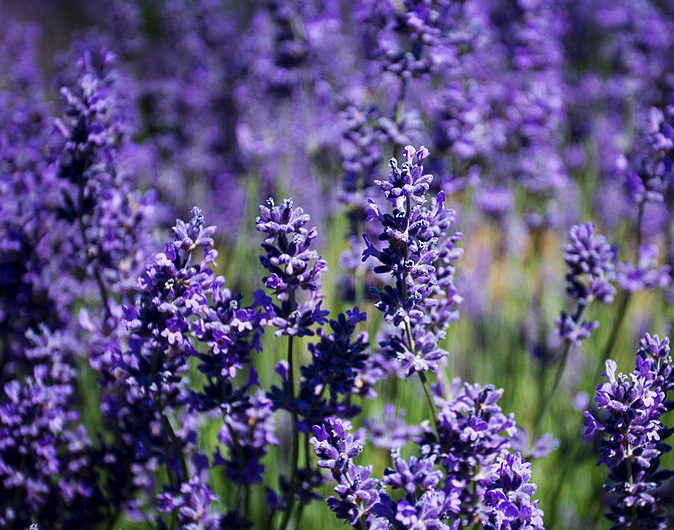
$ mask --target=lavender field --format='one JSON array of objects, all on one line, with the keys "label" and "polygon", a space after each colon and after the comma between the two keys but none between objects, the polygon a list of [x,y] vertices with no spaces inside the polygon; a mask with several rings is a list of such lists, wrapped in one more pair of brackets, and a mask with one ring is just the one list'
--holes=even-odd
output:
[{"label": "lavender field", "polygon": [[425,530],[674,529],[674,414],[674,366],[669,342],[674,317],[674,0],[0,0],[0,530],[311,530],[318,529]]}]

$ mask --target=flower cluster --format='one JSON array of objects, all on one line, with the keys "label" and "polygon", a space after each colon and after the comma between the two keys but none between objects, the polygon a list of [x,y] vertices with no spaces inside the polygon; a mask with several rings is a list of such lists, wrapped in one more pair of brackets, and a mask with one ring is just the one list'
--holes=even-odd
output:
[{"label": "flower cluster", "polygon": [[440,408],[437,431],[426,428],[425,436],[417,440],[421,456],[401,457],[398,448],[391,452],[392,465],[385,470],[381,481],[371,477],[371,467],[358,466],[353,460],[363,451],[363,443],[358,434],[349,434],[350,424],[337,420],[326,420],[323,424],[314,426],[315,437],[311,440],[321,468],[330,469],[332,478],[339,484],[334,488],[339,497],[330,497],[327,502],[337,517],[357,528],[405,529],[426,528],[445,530],[476,523],[491,529],[522,529],[543,530],[542,512],[532,497],[537,487],[529,482],[531,475],[530,466],[519,453],[510,454],[508,435],[514,433],[514,420],[502,414],[496,402],[501,394],[488,387],[464,385],[455,380],[453,395],[445,401],[438,397]]},{"label": "flower cluster", "polygon": [[7,527],[28,527],[33,520],[48,521],[54,517],[55,510],[64,521],[95,524],[103,520],[100,511],[102,493],[99,486],[98,470],[94,467],[100,455],[94,450],[74,404],[76,392],[76,373],[68,357],[68,341],[60,334],[52,335],[45,331],[40,335],[32,336],[33,346],[26,354],[33,364],[31,373],[22,380],[15,379],[4,384],[0,411],[0,522]]},{"label": "flower cluster", "polygon": [[509,448],[509,437],[515,433],[516,424],[512,415],[505,416],[497,402],[504,392],[491,386],[472,385],[455,380],[452,384],[447,397],[438,399],[439,409],[436,433],[426,432],[426,440],[446,470],[448,482],[457,493],[460,501],[467,507],[461,513],[468,520],[478,515],[469,506],[476,506],[492,468],[497,461],[505,456]]},{"label": "flower cluster", "polygon": [[671,449],[664,441],[672,432],[662,423],[661,416],[667,411],[666,400],[668,391],[674,388],[674,374],[668,338],[646,335],[641,341],[637,357],[635,370],[629,374],[616,373],[617,365],[612,359],[606,362],[606,382],[597,387],[595,402],[602,415],[585,412],[586,435],[591,435],[598,431],[605,434],[600,443],[600,463],[609,467],[607,490],[609,496],[610,512],[607,516],[614,524],[615,529],[635,526],[665,529],[668,525],[665,510],[660,505],[658,487],[671,473],[659,469],[661,454]]},{"label": "flower cluster", "polygon": [[531,477],[531,465],[524,461],[519,453],[507,455],[504,460],[495,465],[494,473],[487,484],[484,503],[487,507],[487,513],[483,521],[483,529],[488,530],[494,530],[518,528],[529,528],[533,530],[543,530],[543,513],[538,507],[538,502],[531,499],[536,490],[536,486],[528,483]]},{"label": "flower cluster", "polygon": [[219,441],[229,450],[230,456],[228,460],[220,455],[220,451],[216,448],[215,465],[223,465],[227,477],[236,484],[253,484],[261,481],[264,467],[260,462],[265,455],[269,447],[278,443],[274,434],[274,425],[272,415],[272,404],[261,389],[254,396],[245,398],[231,407],[226,413],[223,426],[218,436]]},{"label": "flower cluster", "polygon": [[[205,327],[202,322],[190,325],[190,317],[197,314],[206,300],[206,294],[214,275],[210,265],[216,257],[216,251],[212,249],[214,227],[206,227],[200,209],[194,208],[189,224],[178,219],[173,230],[174,240],[166,244],[165,252],[158,254],[139,279],[140,299],[135,306],[124,306],[125,320],[129,328],[129,349],[124,355],[118,354],[116,364],[129,375],[129,381],[156,399],[163,393],[169,394],[178,392],[175,386],[186,371],[186,362],[189,356],[196,355],[197,351],[190,339],[190,331]],[[200,261],[192,264],[192,254],[201,251]]]},{"label": "flower cluster", "polygon": [[615,288],[610,283],[614,278],[614,266],[615,256],[613,251],[603,236],[595,235],[594,225],[590,222],[572,226],[569,232],[569,243],[563,246],[564,253],[564,260],[567,265],[566,281],[567,285],[567,293],[576,304],[576,310],[570,314],[563,311],[557,322],[559,335],[565,340],[573,344],[578,344],[589,337],[592,331],[598,326],[598,322],[588,322],[583,318],[588,306],[591,301],[596,300],[602,303],[611,303],[615,295]]},{"label": "flower cluster", "polygon": [[[628,333],[641,334],[647,325],[671,327],[666,310],[674,294],[674,109],[671,92],[674,67],[674,11],[671,0],[261,0],[255,3],[214,0],[71,0],[60,2],[0,2],[0,526],[11,528],[265,528],[287,530],[319,522],[309,504],[321,499],[327,480],[336,483],[321,512],[355,528],[376,530],[543,529],[543,515],[534,493],[545,495],[546,516],[553,527],[595,527],[600,495],[589,480],[570,490],[593,463],[577,434],[589,384],[575,350],[595,332],[594,303],[616,303],[616,311],[596,311],[608,333],[599,357],[603,362]],[[585,424],[609,472],[606,501],[614,528],[666,528],[668,521],[666,458],[673,375],[669,341],[648,335],[642,340],[633,372],[621,375],[612,361]],[[541,406],[528,433],[505,408],[522,404],[524,420],[538,402]],[[569,301],[551,333],[550,313],[563,280]],[[551,410],[568,413],[552,434],[539,436]],[[458,223],[470,242],[463,272],[454,270],[460,256]],[[542,459],[540,490],[533,483],[528,457]],[[529,362],[523,351],[548,361],[559,346],[559,367]],[[569,233],[562,260],[552,267],[551,250]],[[458,374],[490,378],[473,384],[450,378]],[[516,386],[504,405],[497,386]],[[451,334],[461,306],[469,317]],[[342,261],[328,275],[327,262],[339,255]],[[251,242],[261,232],[262,252]],[[278,203],[264,197],[295,197]],[[563,379],[566,364],[577,370]],[[256,221],[250,211],[262,201]]]},{"label": "flower cluster", "polygon": [[319,329],[319,342],[308,345],[311,356],[311,363],[301,367],[302,378],[300,382],[297,403],[298,412],[303,422],[302,430],[308,430],[310,426],[317,424],[324,419],[332,416],[345,417],[355,416],[361,408],[349,402],[355,390],[357,377],[364,371],[368,354],[366,350],[368,346],[367,333],[360,333],[353,339],[357,324],[365,320],[367,316],[356,308],[346,314],[340,313],[336,320],[330,320],[331,334],[327,334],[324,328]]},{"label": "flower cluster", "polygon": [[175,513],[177,521],[181,528],[190,529],[217,530],[224,527],[221,523],[222,517],[211,510],[211,504],[218,501],[218,496],[212,493],[207,485],[202,482],[199,477],[195,476],[180,486],[179,492],[175,493],[166,492],[157,496],[159,510],[168,514]]},{"label": "flower cluster", "polygon": [[[310,219],[301,208],[295,208],[292,199],[285,199],[281,205],[277,205],[270,198],[264,206],[260,206],[260,215],[256,220],[257,230],[267,235],[262,246],[266,253],[259,259],[270,275],[264,279],[265,286],[272,291],[278,303],[274,305],[275,316],[272,321],[277,330],[278,335],[304,336],[313,334],[311,327],[315,324],[323,324],[327,313],[321,309],[321,300],[318,294],[320,277],[327,269],[326,263],[311,246],[317,235],[316,228],[305,228]],[[302,291],[308,295],[308,300],[297,299]]]},{"label": "flower cluster", "polygon": [[627,197],[636,205],[642,204],[648,201],[657,202],[663,202],[666,190],[671,184],[674,173],[672,173],[672,157],[674,146],[674,128],[671,121],[674,116],[674,105],[668,105],[663,112],[660,108],[653,107],[649,109],[642,134],[637,140],[630,155],[630,160],[622,159],[621,162],[625,167],[624,183]]},{"label": "flower cluster", "polygon": [[429,152],[424,147],[417,151],[409,145],[405,150],[405,162],[399,167],[395,160],[391,160],[391,171],[388,181],[374,181],[393,206],[391,213],[384,213],[371,199],[367,220],[377,222],[380,232],[377,239],[386,245],[380,250],[365,233],[364,237],[367,247],[363,253],[363,261],[372,258],[380,262],[373,270],[379,274],[390,274],[394,283],[374,292],[378,298],[376,306],[396,328],[381,345],[391,357],[399,359],[410,375],[418,371],[436,370],[439,362],[447,353],[437,345],[449,323],[458,317],[455,307],[461,300],[453,284],[454,262],[462,253],[455,245],[461,234],[447,234],[454,220],[453,212],[444,206],[445,194],[440,192],[429,208],[425,206],[426,198],[433,176],[424,173],[423,163]]},{"label": "flower cluster", "polygon": [[314,450],[319,459],[317,467],[329,470],[333,479],[338,483],[334,490],[340,497],[330,497],[327,501],[330,508],[335,514],[338,519],[342,519],[354,526],[358,526],[360,520],[370,517],[369,512],[374,504],[378,499],[379,481],[370,477],[372,466],[365,467],[354,464],[353,459],[363,451],[363,443],[361,439],[347,432],[352,428],[348,422],[328,419],[323,425],[313,427],[315,437],[311,439]]}]

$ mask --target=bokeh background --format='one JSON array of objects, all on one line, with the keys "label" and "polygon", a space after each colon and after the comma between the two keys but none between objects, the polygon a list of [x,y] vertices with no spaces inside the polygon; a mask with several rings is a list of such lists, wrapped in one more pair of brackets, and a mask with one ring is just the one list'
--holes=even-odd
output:
[{"label": "bokeh background", "polygon": [[[534,476],[548,529],[606,528],[602,490],[606,469],[596,466],[595,440],[582,437],[582,410],[588,408],[602,369],[601,358],[606,347],[624,371],[631,370],[639,337],[646,331],[668,335],[672,325],[670,267],[674,258],[672,213],[674,194],[669,171],[653,189],[641,176],[642,140],[667,126],[674,78],[674,2],[666,0],[464,0],[460,1],[326,0],[0,0],[0,126],[17,100],[38,102],[43,116],[59,115],[61,86],[73,83],[76,60],[87,47],[105,48],[114,54],[114,91],[123,120],[123,143],[116,163],[137,189],[155,194],[151,224],[157,248],[176,217],[187,218],[192,205],[200,205],[208,224],[217,225],[218,267],[233,289],[248,293],[260,287],[259,242],[254,223],[258,205],[268,197],[291,197],[310,214],[319,231],[318,248],[330,267],[323,288],[327,308],[340,312],[358,302],[368,313],[368,328],[374,338],[381,322],[366,288],[379,282],[360,262],[364,207],[374,179],[386,177],[389,158],[401,158],[404,145],[426,146],[431,153],[425,169],[434,175],[433,189],[445,191],[456,216],[464,254],[457,263],[457,289],[464,300],[446,338],[447,376],[504,387],[503,408],[530,429],[559,359],[560,343],[554,321],[567,306],[562,245],[572,224],[591,220],[613,246],[627,276],[638,276],[634,290],[623,280],[613,304],[593,304],[589,315],[601,325],[581,347],[573,348],[563,380],[542,426],[560,443],[547,457],[534,461]],[[417,379],[398,385],[382,381],[377,398],[363,400],[364,416],[383,416],[383,405],[393,401],[412,425],[429,417]],[[266,387],[274,380],[274,364],[284,356],[284,347],[265,334],[264,354],[254,360]],[[333,528],[340,524],[316,502],[306,508],[302,528]],[[368,446],[362,460],[373,463],[377,474],[387,465],[388,452]],[[271,476],[285,469],[283,443],[267,457]],[[237,494],[220,478],[217,493],[230,502]],[[35,126],[45,135],[52,134],[53,126],[46,118]],[[83,411],[84,422],[95,422],[96,406]],[[254,497],[258,512],[264,512],[264,496]],[[122,528],[143,528],[142,523],[126,521]]]}]

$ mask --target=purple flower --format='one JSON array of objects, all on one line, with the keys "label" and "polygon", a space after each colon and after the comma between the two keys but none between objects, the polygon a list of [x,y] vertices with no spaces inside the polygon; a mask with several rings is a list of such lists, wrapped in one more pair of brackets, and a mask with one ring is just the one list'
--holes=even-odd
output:
[{"label": "purple flower", "polygon": [[398,488],[404,490],[407,495],[414,495],[418,489],[422,491],[432,490],[443,479],[443,473],[435,468],[436,455],[432,455],[427,458],[418,458],[411,456],[407,461],[400,458],[399,451],[392,451],[393,469],[388,468],[384,471],[383,484],[394,489]]},{"label": "purple flower", "polygon": [[455,380],[452,384],[449,396],[435,398],[438,405],[438,422],[436,432],[427,430],[424,438],[420,445],[427,444],[446,473],[445,478],[446,490],[454,492],[462,506],[461,516],[469,520],[474,516],[479,497],[485,486],[485,470],[491,469],[493,465],[506,455],[510,447],[509,437],[515,433],[515,423],[512,415],[505,416],[497,403],[504,391],[495,389],[491,386],[472,385]]},{"label": "purple flower", "polygon": [[330,326],[333,332],[329,335],[323,327],[319,329],[319,342],[308,345],[311,356],[311,362],[301,367],[302,378],[300,382],[298,395],[292,404],[288,398],[289,382],[285,368],[278,372],[283,381],[283,388],[272,387],[270,394],[277,408],[284,408],[296,411],[300,420],[300,428],[307,432],[312,425],[319,424],[331,416],[350,418],[359,413],[361,408],[351,403],[351,395],[357,391],[357,378],[365,371],[368,354],[366,350],[368,346],[366,333],[361,333],[354,337],[357,324],[365,320],[366,315],[356,307],[338,315],[337,320],[330,320]]},{"label": "purple flower", "polygon": [[222,458],[219,449],[216,450],[215,465],[224,465],[226,476],[235,483],[241,485],[261,482],[265,467],[260,462],[265,455],[269,447],[278,443],[274,433],[274,428],[272,403],[267,399],[262,390],[258,390],[256,394],[230,406],[230,410],[225,414],[223,426],[220,431],[218,438],[220,442],[226,446],[229,452],[229,458]]},{"label": "purple flower", "polygon": [[[327,313],[321,309],[321,298],[318,294],[320,287],[320,277],[327,269],[326,263],[311,246],[317,235],[316,228],[307,229],[305,226],[311,218],[300,208],[295,208],[291,199],[284,200],[282,204],[277,206],[272,199],[268,199],[266,206],[260,206],[260,215],[256,220],[257,230],[267,235],[262,245],[266,255],[260,256],[260,261],[270,275],[264,279],[265,286],[271,290],[278,303],[274,306],[275,316],[271,322],[278,328],[277,335],[303,336],[313,334],[312,326],[316,323],[323,324]],[[307,296],[307,300],[300,299],[303,294]]]},{"label": "purple flower", "polygon": [[568,295],[584,304],[593,298],[604,303],[611,303],[616,290],[610,286],[609,282],[613,277],[615,254],[603,236],[595,235],[594,226],[591,222],[572,226],[569,232],[569,242],[562,247],[565,254],[564,259],[568,269],[566,277]]},{"label": "purple flower", "polygon": [[645,244],[639,248],[637,265],[627,262],[620,262],[617,267],[617,281],[621,288],[628,292],[632,293],[644,290],[649,290],[668,287],[671,281],[670,272],[672,268],[668,265],[658,266],[659,250],[657,246],[652,244]]},{"label": "purple flower", "polygon": [[380,488],[379,481],[370,477],[371,466],[365,467],[354,464],[353,459],[363,451],[363,445],[361,440],[348,432],[351,428],[350,423],[337,419],[327,419],[324,424],[312,427],[315,437],[310,440],[315,453],[319,458],[318,467],[330,470],[332,478],[338,483],[334,490],[339,497],[330,496],[327,501],[328,505],[338,519],[343,519],[354,527],[363,518],[367,516],[373,505],[378,501]]},{"label": "purple flower", "polygon": [[0,500],[0,522],[7,527],[27,527],[33,520],[48,525],[56,512],[64,525],[75,525],[75,520],[96,526],[102,519],[103,494],[98,484],[102,454],[93,447],[76,409],[76,372],[67,351],[67,343],[62,336],[46,334],[33,336],[34,348],[26,353],[34,365],[23,380],[14,379],[4,384],[0,398]]},{"label": "purple flower", "polygon": [[380,263],[374,269],[374,273],[391,275],[393,283],[382,290],[372,290],[378,298],[376,306],[395,327],[390,329],[381,345],[386,355],[399,359],[407,370],[408,376],[418,371],[435,371],[447,353],[437,346],[449,323],[457,318],[455,306],[462,301],[454,286],[454,262],[462,253],[455,245],[461,234],[447,234],[454,220],[453,212],[444,207],[445,194],[441,191],[428,207],[424,206],[432,176],[424,174],[422,162],[428,153],[423,147],[418,152],[409,145],[406,149],[406,160],[400,169],[393,160],[389,180],[376,182],[387,198],[395,205],[391,213],[385,213],[371,199],[367,220],[378,222],[379,230],[378,240],[386,244],[381,250],[364,234],[366,246],[362,260],[373,258]]},{"label": "purple flower", "polygon": [[607,516],[617,528],[636,524],[653,528],[667,528],[667,519],[664,509],[659,503],[658,485],[672,473],[659,470],[661,454],[670,447],[662,441],[671,434],[659,418],[667,409],[665,402],[668,392],[674,385],[674,375],[667,337],[661,341],[655,336],[646,335],[642,340],[637,357],[635,370],[629,374],[616,373],[618,365],[610,359],[606,363],[606,376],[608,381],[598,386],[595,400],[602,415],[585,412],[586,436],[597,432],[605,433],[600,442],[600,464],[605,464],[609,469],[607,490],[611,511]]},{"label": "purple flower", "polygon": [[572,227],[569,232],[569,242],[562,247],[567,268],[566,280],[567,286],[567,293],[576,304],[575,312],[570,314],[562,310],[560,318],[556,320],[559,335],[569,343],[578,345],[590,335],[598,326],[598,322],[588,322],[583,317],[590,302],[594,300],[604,303],[612,303],[615,293],[615,289],[610,283],[614,278],[614,266],[615,254],[603,236],[595,235],[593,223],[584,223]]},{"label": "purple flower", "polygon": [[404,421],[405,411],[400,409],[397,414],[394,404],[388,404],[383,406],[383,417],[380,419],[365,419],[364,424],[368,431],[368,440],[377,447],[390,450],[402,448],[407,442],[416,438],[421,432],[421,428],[417,425],[409,425]]},{"label": "purple flower", "polygon": [[180,528],[187,530],[216,530],[221,528],[221,516],[214,511],[211,504],[218,501],[218,496],[212,493],[207,484],[204,484],[198,476],[194,476],[189,481],[180,485],[179,492],[168,492],[157,495],[158,509],[162,512],[169,514],[175,513]]},{"label": "purple flower", "polygon": [[485,512],[482,517],[484,528],[490,530],[522,529],[543,530],[543,512],[538,507],[538,501],[533,501],[532,497],[537,487],[529,482],[531,475],[530,464],[524,461],[520,453],[506,455],[504,459],[494,466],[493,474],[488,481],[484,495]]}]

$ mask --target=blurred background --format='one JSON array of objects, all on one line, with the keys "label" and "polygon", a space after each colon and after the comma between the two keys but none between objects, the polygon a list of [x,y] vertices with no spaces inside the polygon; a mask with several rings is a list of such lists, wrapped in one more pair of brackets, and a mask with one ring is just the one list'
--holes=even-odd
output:
[{"label": "blurred background", "polygon": [[[8,110],[19,101],[38,102],[45,116],[58,115],[61,86],[73,83],[76,61],[84,49],[103,48],[113,53],[111,81],[123,125],[117,165],[140,190],[156,193],[153,223],[160,233],[198,204],[208,223],[217,225],[218,266],[232,288],[248,294],[260,287],[259,241],[254,222],[258,205],[268,197],[291,197],[310,214],[319,231],[319,248],[330,268],[323,292],[328,309],[343,310],[358,302],[369,313],[368,326],[374,337],[382,319],[372,307],[367,288],[382,281],[360,262],[365,207],[375,179],[386,177],[390,157],[402,158],[404,145],[425,146],[431,151],[424,169],[433,175],[433,191],[444,190],[456,215],[464,255],[457,263],[457,289],[463,298],[459,320],[451,325],[444,346],[450,353],[445,374],[504,388],[503,408],[530,430],[560,357],[560,341],[554,321],[568,305],[562,245],[572,224],[591,220],[616,251],[618,292],[613,304],[593,304],[588,315],[601,324],[587,341],[572,350],[564,377],[542,425],[560,444],[550,455],[534,462],[534,477],[548,529],[604,528],[602,491],[607,469],[596,467],[595,440],[582,438],[582,411],[591,404],[606,349],[624,372],[632,369],[639,338],[644,332],[671,333],[674,186],[666,148],[656,143],[670,128],[674,65],[674,2],[666,0],[253,0],[0,0],[0,106]],[[377,398],[364,400],[364,416],[382,416],[385,402],[407,410],[406,422],[415,424],[428,416],[416,379],[400,386],[384,382]],[[272,382],[274,364],[284,353],[267,333],[264,354],[255,360],[263,382]],[[334,527],[339,523],[316,502],[306,509],[303,528]],[[363,457],[379,473],[387,465],[388,453],[370,446]],[[268,467],[272,470],[283,449],[272,449]],[[219,484],[222,499],[234,498],[226,484]]]}]

